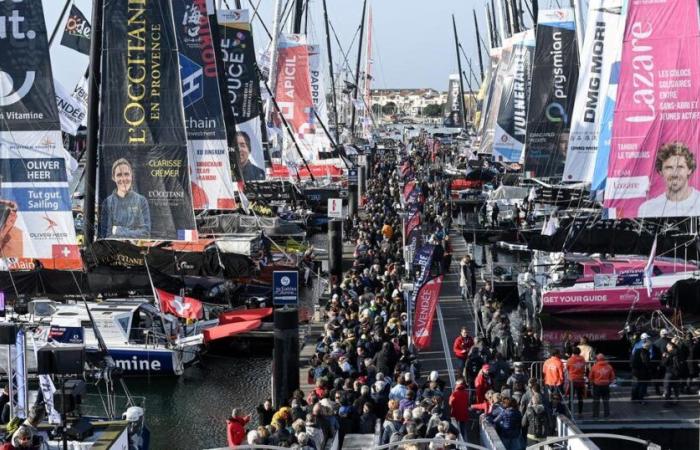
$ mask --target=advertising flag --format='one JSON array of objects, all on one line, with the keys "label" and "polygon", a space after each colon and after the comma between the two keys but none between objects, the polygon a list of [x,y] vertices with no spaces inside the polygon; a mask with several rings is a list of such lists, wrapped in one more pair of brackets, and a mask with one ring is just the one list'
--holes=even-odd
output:
[{"label": "advertising flag", "polygon": [[91,25],[81,11],[75,5],[71,5],[70,13],[67,19],[61,41],[61,45],[65,46],[85,55],[90,55],[90,43]]},{"label": "advertising flag", "polygon": [[415,298],[415,314],[413,324],[413,343],[418,350],[422,350],[428,348],[431,342],[434,317],[437,309],[441,289],[443,280],[443,276],[441,275],[424,284],[419,290]]},{"label": "advertising flag", "polygon": [[593,175],[598,148],[599,135],[611,71],[616,56],[622,44],[622,39],[618,32],[624,21],[622,14],[622,0],[592,0],[589,4],[586,37],[583,46],[576,98],[573,111],[566,159],[562,181],[582,182],[591,182]]},{"label": "advertising flag", "polygon": [[217,68],[206,0],[176,0],[172,2],[179,53],[179,61],[187,138],[188,158],[190,162],[189,168],[193,205],[195,210],[220,209],[232,209],[236,207],[234,185],[232,175],[217,76]]},{"label": "advertising flag", "polygon": [[415,254],[413,264],[420,266],[420,273],[415,282],[416,286],[422,286],[425,282],[429,275],[433,260],[435,245],[429,244],[424,244]]},{"label": "advertising flag", "polygon": [[700,149],[700,129],[697,124],[700,117],[700,44],[697,3],[691,0],[660,0],[652,2],[637,0],[630,0],[623,44],[618,98],[615,112],[604,205],[610,218],[700,216],[700,175],[697,170],[697,160]]},{"label": "advertising flag", "polygon": [[64,87],[59,81],[54,79],[55,96],[59,114],[61,130],[67,133],[75,136],[80,126],[86,121],[87,115],[87,105],[83,103],[72,95],[67,92]]},{"label": "advertising flag", "polygon": [[0,18],[14,18],[4,33],[0,31],[0,181],[0,254],[8,266],[12,266],[23,258],[51,258],[55,247],[64,246],[70,249],[77,247],[68,181],[70,156],[63,147],[58,114],[55,98],[45,23],[41,2],[0,2]]},{"label": "advertising flag", "polygon": [[479,94],[480,102],[480,106],[478,114],[478,134],[483,135],[487,123],[487,119],[491,105],[492,96],[495,82],[495,77],[501,53],[501,48],[495,48],[490,50],[489,66],[483,81]]},{"label": "advertising flag", "polygon": [[463,128],[464,126],[463,120],[464,116],[462,111],[463,103],[460,99],[460,93],[459,74],[450,74],[448,83],[447,100],[445,106],[443,124],[446,127]]},{"label": "advertising flag", "polygon": [[[312,114],[311,120],[313,120],[314,126],[314,134],[305,136],[312,146],[315,155],[318,155],[318,159],[324,159],[325,164],[336,163],[337,166],[343,164],[338,158],[338,154],[333,152],[332,144],[330,140],[323,130],[318,118],[326,125],[329,123],[328,118],[327,103],[325,93],[321,56],[321,47],[318,45],[308,45],[310,78],[312,99],[316,114]],[[326,155],[331,157],[323,157]]]},{"label": "advertising flag", "polygon": [[164,313],[171,314],[177,317],[195,320],[203,318],[203,304],[198,300],[193,298],[180,296],[175,295],[159,289],[156,289],[156,293],[159,301],[161,311]]},{"label": "advertising flag", "polygon": [[410,236],[414,229],[416,229],[421,223],[421,216],[419,208],[417,206],[413,206],[409,211],[408,218],[406,224],[405,236]]},{"label": "advertising flag", "polygon": [[265,180],[265,162],[262,143],[260,116],[262,106],[259,76],[256,69],[256,55],[248,10],[217,10],[217,18],[221,40],[221,62],[224,68],[226,90],[228,95],[223,107],[231,108],[236,124],[236,140],[239,153],[238,158],[233,161],[239,164],[239,170],[234,170],[234,174],[240,174],[245,182]]},{"label": "advertising flag", "polygon": [[178,53],[170,2],[114,0],[105,3],[104,13],[105,23],[102,46],[104,64],[101,83],[101,112],[99,154],[99,238],[119,239],[188,240],[197,236],[192,204],[180,75],[178,68]]},{"label": "advertising flag", "polygon": [[488,96],[487,106],[484,113],[484,124],[481,143],[480,144],[479,152],[484,153],[492,153],[496,122],[500,105],[500,99],[502,92],[502,86],[504,82],[505,70],[509,61],[511,48],[505,46],[497,49],[492,49],[492,63],[496,64],[494,69]]},{"label": "advertising flag", "polygon": [[531,90],[529,101],[526,146],[524,162],[526,175],[533,177],[560,177],[563,173],[571,119],[578,80],[578,48],[576,40],[574,14],[572,8],[539,10]]},{"label": "advertising flag", "polygon": [[525,143],[527,124],[527,110],[531,81],[530,77],[534,52],[535,42],[534,30],[529,30],[513,36],[508,40],[512,42],[512,53],[505,71],[506,76],[503,81],[500,103],[494,132],[493,159],[497,161],[512,162],[519,162]]},{"label": "advertising flag", "polygon": [[[313,98],[310,77],[309,55],[305,35],[289,34],[280,37],[278,49],[277,71],[278,75],[275,90],[276,99],[282,114],[289,124],[296,138],[300,143],[301,150],[306,161],[313,161],[318,159],[309,143],[316,133]],[[285,133],[285,140],[283,160],[288,161],[301,162],[290,139]]]}]

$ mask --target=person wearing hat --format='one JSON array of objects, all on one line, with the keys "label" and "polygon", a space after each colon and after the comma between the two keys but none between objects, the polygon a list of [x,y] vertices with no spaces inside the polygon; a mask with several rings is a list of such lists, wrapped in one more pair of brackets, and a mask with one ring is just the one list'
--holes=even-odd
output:
[{"label": "person wearing hat", "polygon": [[490,373],[490,368],[489,364],[484,364],[481,368],[474,382],[475,386],[476,394],[476,403],[483,403],[485,400],[485,395],[487,391],[493,387],[493,384]]},{"label": "person wearing hat", "polygon": [[652,377],[654,368],[652,355],[653,345],[647,333],[642,333],[639,343],[642,344],[638,347],[636,346],[633,350],[631,362],[632,374],[634,378],[634,383],[631,395],[631,401],[646,404],[644,400],[647,394],[647,388],[649,381]]},{"label": "person wearing hat", "polygon": [[667,344],[671,342],[671,338],[669,336],[668,330],[662,328],[659,333],[659,337],[653,342],[654,352],[653,359],[656,364],[656,371],[654,385],[655,391],[657,395],[661,395],[661,390],[662,382],[658,380],[664,379],[665,371],[661,363],[662,354],[665,353]]},{"label": "person wearing hat", "polygon": [[610,386],[615,380],[615,372],[611,365],[606,361],[604,355],[600,353],[596,356],[596,362],[592,367],[590,373],[589,380],[592,386],[593,392],[593,417],[596,418],[599,416],[600,402],[602,399],[604,413],[604,417],[609,417],[610,413],[609,405],[610,391]]}]

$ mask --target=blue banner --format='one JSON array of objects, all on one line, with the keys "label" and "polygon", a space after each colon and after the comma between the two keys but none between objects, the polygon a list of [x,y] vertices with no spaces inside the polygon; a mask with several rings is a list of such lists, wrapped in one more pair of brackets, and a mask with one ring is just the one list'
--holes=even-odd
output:
[{"label": "blue banner", "polygon": [[296,306],[298,302],[299,284],[297,271],[275,271],[273,274],[273,304],[276,306],[282,306],[287,305],[292,306]]}]

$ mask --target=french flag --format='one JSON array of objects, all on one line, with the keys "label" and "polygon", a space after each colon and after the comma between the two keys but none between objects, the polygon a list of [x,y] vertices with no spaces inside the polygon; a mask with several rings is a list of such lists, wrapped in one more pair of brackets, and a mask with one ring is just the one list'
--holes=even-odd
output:
[{"label": "french flag", "polygon": [[198,239],[198,235],[197,230],[193,230],[185,229],[187,230],[180,229],[178,230],[177,231],[177,240],[182,241],[189,241],[187,242],[195,241]]}]

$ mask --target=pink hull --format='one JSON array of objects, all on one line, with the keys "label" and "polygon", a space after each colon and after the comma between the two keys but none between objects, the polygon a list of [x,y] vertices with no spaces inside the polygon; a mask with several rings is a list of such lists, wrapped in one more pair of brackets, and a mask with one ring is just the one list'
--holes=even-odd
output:
[{"label": "pink hull", "polygon": [[[566,290],[547,292],[543,294],[543,312],[554,314],[561,313],[592,312],[628,312],[634,304],[634,310],[639,312],[663,309],[659,299],[669,288],[665,287],[653,288],[651,297],[647,295],[647,289],[641,285],[633,287],[605,288],[586,290]],[[635,303],[638,294],[638,301]]]}]

